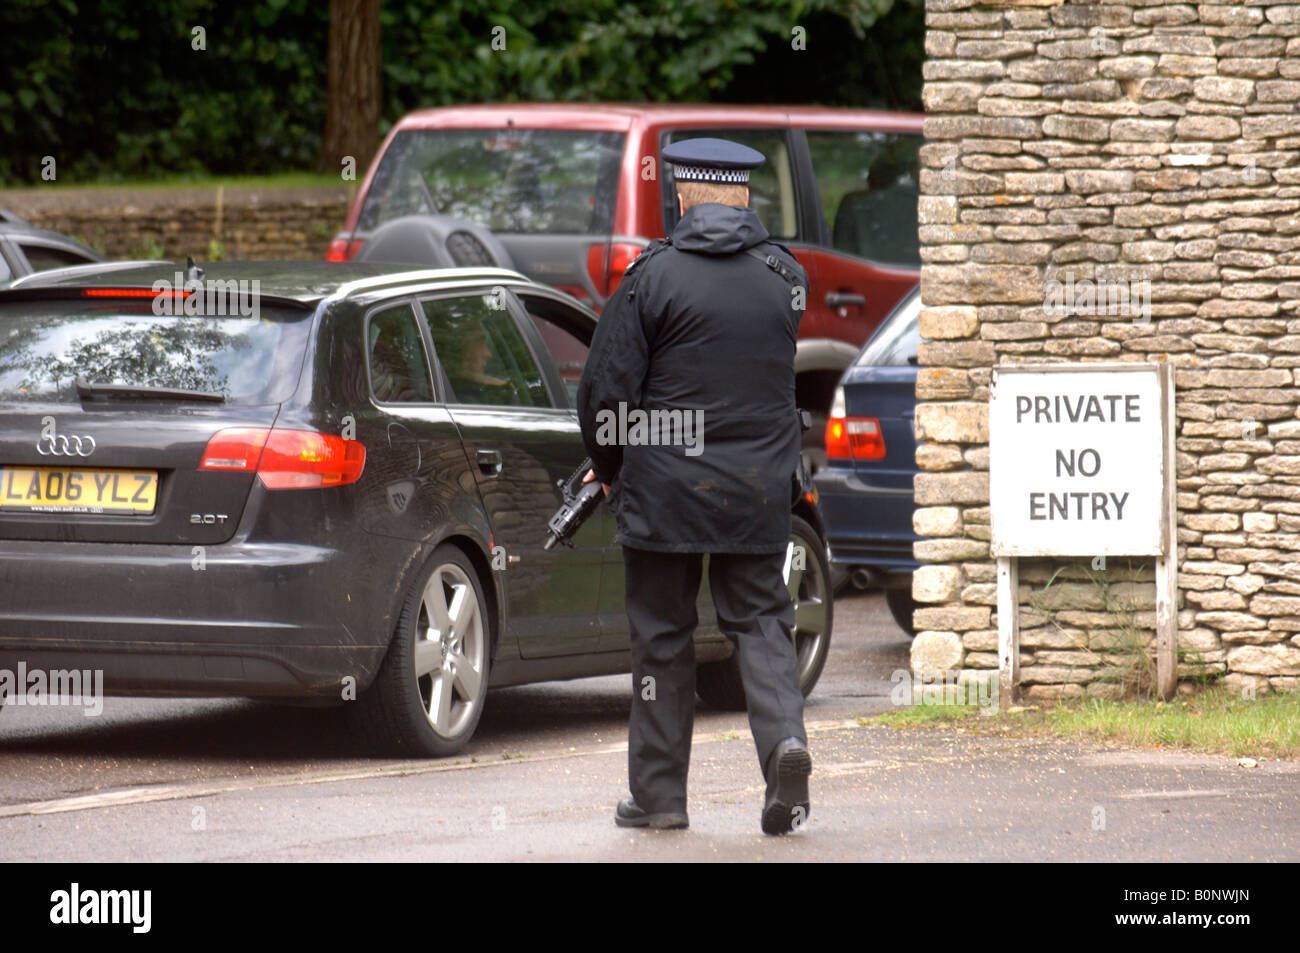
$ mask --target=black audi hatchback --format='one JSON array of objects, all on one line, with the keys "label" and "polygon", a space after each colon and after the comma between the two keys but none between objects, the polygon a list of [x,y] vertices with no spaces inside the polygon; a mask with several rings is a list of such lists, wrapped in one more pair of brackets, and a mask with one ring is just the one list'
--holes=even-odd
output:
[{"label": "black audi hatchback", "polygon": [[[0,670],[102,670],[106,694],[313,699],[345,705],[375,752],[443,756],[463,748],[480,720],[488,687],[625,672],[630,670],[622,561],[611,516],[603,507],[567,547],[544,552],[547,519],[561,501],[557,484],[586,456],[571,403],[597,317],[564,293],[500,268],[464,268],[398,272],[379,264],[249,262],[212,264],[204,275],[161,263],[49,272],[21,279],[0,295]],[[813,489],[795,503],[788,578],[796,602],[798,667],[805,695],[817,681],[829,650],[832,616],[826,546]],[[716,628],[704,590],[697,647],[699,695],[715,707],[744,707],[733,647]]]}]

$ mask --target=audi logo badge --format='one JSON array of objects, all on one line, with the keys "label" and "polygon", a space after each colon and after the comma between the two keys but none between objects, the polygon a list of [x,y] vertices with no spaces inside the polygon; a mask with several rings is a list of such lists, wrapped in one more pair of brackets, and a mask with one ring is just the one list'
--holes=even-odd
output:
[{"label": "audi logo badge", "polygon": [[66,435],[55,432],[52,419],[44,418],[47,422],[36,444],[37,452],[42,455],[54,455],[87,457],[93,453],[96,447],[96,440],[91,435]]}]

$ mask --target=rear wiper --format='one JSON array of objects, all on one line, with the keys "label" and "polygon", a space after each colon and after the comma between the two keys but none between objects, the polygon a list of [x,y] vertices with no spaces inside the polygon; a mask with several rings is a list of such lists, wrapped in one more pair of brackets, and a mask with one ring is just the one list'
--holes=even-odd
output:
[{"label": "rear wiper", "polygon": [[102,383],[91,383],[80,377],[74,382],[79,396],[82,400],[93,397],[114,398],[138,398],[171,400],[191,400],[224,403],[226,399],[222,393],[156,386]]}]

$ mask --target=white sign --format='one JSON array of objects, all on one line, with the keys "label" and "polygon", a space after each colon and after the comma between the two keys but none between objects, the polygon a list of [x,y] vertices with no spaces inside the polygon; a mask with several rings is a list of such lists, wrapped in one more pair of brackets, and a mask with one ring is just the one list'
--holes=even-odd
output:
[{"label": "white sign", "polygon": [[1047,365],[993,368],[990,389],[990,472],[991,548],[994,556],[1056,555],[1061,556],[1160,555],[1167,550],[1165,428],[1170,405],[1158,364]]}]

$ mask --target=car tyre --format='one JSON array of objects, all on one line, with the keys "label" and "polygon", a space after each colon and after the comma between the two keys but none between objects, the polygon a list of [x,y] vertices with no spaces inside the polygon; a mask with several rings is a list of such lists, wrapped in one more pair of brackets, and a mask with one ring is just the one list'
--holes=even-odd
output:
[{"label": "car tyre", "polygon": [[913,624],[913,613],[916,608],[916,604],[912,597],[909,578],[909,586],[902,588],[891,588],[885,590],[885,597],[890,612],[898,626],[911,638],[917,634]]},{"label": "car tyre", "polygon": [[435,550],[404,601],[390,646],[375,680],[354,705],[363,735],[372,750],[401,756],[446,757],[460,752],[471,738],[482,715],[488,683],[492,640],[491,622],[479,575],[463,551],[446,543]]},{"label": "car tyre", "polygon": [[[804,569],[792,568],[788,587],[795,606],[795,629],[793,633],[801,693],[807,697],[818,682],[828,657],[833,623],[833,602],[830,565],[825,546],[811,525],[798,516],[793,516],[790,540],[804,550]],[[747,706],[738,657],[734,652],[730,658],[697,666],[696,694],[711,708],[742,712]]]}]

